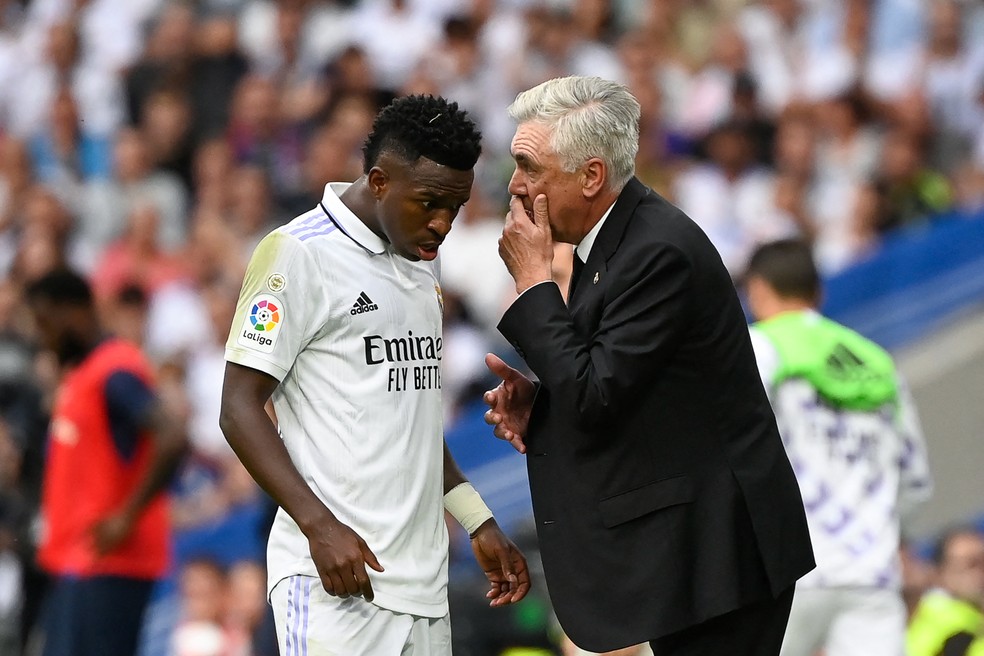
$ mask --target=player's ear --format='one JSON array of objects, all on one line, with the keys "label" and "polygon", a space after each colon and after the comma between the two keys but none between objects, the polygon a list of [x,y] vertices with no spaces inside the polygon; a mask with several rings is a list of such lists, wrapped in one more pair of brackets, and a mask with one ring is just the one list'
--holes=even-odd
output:
[{"label": "player's ear", "polygon": [[385,192],[390,180],[387,172],[378,166],[373,166],[367,174],[367,184],[376,199],[380,199]]}]

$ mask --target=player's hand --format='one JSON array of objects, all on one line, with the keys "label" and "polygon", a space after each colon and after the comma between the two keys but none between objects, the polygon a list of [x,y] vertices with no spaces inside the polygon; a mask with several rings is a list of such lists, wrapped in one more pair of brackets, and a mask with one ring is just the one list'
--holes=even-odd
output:
[{"label": "player's hand", "polygon": [[374,554],[363,539],[348,526],[336,520],[322,522],[317,533],[308,536],[310,553],[316,565],[324,589],[330,595],[345,598],[351,595],[362,596],[368,601],[373,601],[374,594],[366,569],[366,565],[378,572],[385,571]]},{"label": "player's hand", "polygon": [[99,556],[104,556],[118,548],[131,534],[134,528],[135,520],[129,513],[119,512],[103,518],[92,527],[91,532],[96,552]]},{"label": "player's hand", "polygon": [[552,279],[553,241],[548,212],[546,195],[540,194],[535,198],[530,209],[525,207],[523,199],[514,196],[510,203],[510,210],[506,218],[498,249],[500,256],[516,284],[517,293],[521,293],[535,284]]},{"label": "player's hand", "polygon": [[503,380],[496,388],[485,392],[483,399],[489,408],[484,415],[485,422],[494,427],[493,433],[498,438],[510,442],[519,453],[526,453],[524,438],[526,433],[535,392],[535,387],[532,381],[520,372],[508,365],[496,355],[490,353],[485,356],[485,363],[491,372]]},{"label": "player's hand", "polygon": [[530,588],[529,571],[525,557],[500,529],[494,519],[490,519],[483,523],[471,538],[470,542],[477,561],[490,583],[490,589],[486,596],[490,601],[490,606],[496,607],[518,602],[525,597]]}]

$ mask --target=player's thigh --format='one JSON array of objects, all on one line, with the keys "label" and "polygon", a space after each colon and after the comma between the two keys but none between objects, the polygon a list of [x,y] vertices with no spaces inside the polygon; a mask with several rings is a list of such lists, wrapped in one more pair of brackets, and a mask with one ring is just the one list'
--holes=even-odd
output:
[{"label": "player's thigh", "polygon": [[906,618],[905,606],[898,591],[888,590],[858,590],[842,590],[842,609],[832,625],[827,646],[827,656],[903,656]]},{"label": "player's thigh", "polygon": [[796,589],[793,598],[780,656],[812,656],[825,642],[836,609],[836,595],[828,590],[804,589]]},{"label": "player's thigh", "polygon": [[450,625],[446,618],[442,621],[393,612],[376,606],[360,597],[339,598],[326,594],[318,578],[295,576],[279,581],[271,595],[281,656],[450,656]]}]

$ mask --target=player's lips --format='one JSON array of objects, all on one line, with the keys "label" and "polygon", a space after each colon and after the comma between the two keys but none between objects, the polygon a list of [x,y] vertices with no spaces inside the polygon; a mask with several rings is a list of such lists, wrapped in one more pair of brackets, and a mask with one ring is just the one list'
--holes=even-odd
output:
[{"label": "player's lips", "polygon": [[430,242],[431,243],[419,244],[418,247],[418,253],[423,260],[432,260],[437,256],[440,245],[440,243]]}]

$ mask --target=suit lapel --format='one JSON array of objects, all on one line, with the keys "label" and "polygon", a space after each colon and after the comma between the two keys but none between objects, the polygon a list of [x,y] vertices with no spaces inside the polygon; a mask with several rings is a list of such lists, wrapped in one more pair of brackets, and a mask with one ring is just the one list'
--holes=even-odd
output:
[{"label": "suit lapel", "polygon": [[574,311],[590,289],[607,273],[607,262],[616,251],[628,224],[638,204],[650,191],[636,178],[632,178],[619,195],[609,215],[601,229],[578,279],[575,291],[568,304]]}]

